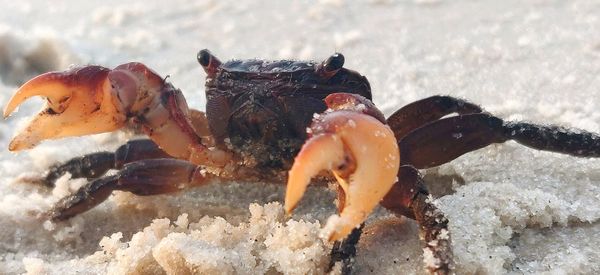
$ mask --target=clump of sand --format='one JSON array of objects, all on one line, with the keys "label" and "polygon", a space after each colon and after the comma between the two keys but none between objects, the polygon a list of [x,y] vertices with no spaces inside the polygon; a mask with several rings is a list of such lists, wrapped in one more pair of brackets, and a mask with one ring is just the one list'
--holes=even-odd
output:
[{"label": "clump of sand", "polygon": [[165,218],[153,220],[151,224],[132,236],[128,241],[123,241],[123,234],[119,232],[103,238],[99,243],[101,249],[93,254],[85,257],[61,262],[48,263],[36,258],[27,258],[23,261],[28,274],[40,274],[51,273],[55,274],[92,273],[100,272],[110,274],[258,274],[274,273],[295,274],[324,274],[328,266],[331,244],[319,237],[321,227],[318,221],[314,222],[286,220],[282,206],[278,203],[270,203],[263,206],[256,204],[250,204],[250,219],[235,226],[220,217],[204,217],[196,222],[189,222],[187,214],[182,214],[174,221]]}]

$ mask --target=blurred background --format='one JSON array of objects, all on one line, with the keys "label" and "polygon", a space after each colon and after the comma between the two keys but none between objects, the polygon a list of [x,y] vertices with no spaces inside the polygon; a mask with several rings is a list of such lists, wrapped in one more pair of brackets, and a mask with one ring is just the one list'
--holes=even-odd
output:
[{"label": "blurred background", "polygon": [[[194,58],[199,49],[207,48],[223,60],[236,58],[299,59],[322,60],[335,51],[345,54],[347,67],[356,69],[368,77],[372,83],[376,103],[388,114],[404,103],[433,94],[450,94],[468,98],[488,106],[510,103],[524,112],[568,99],[570,103],[585,107],[589,98],[598,97],[598,60],[600,53],[598,4],[593,1],[574,1],[570,2],[543,0],[523,1],[464,1],[418,0],[409,1],[381,0],[348,1],[340,0],[300,1],[188,1],[154,2],[88,1],[84,2],[56,1],[51,3],[35,1],[4,1],[0,19],[2,80],[9,85],[21,82],[31,70],[62,69],[70,64],[101,64],[109,67],[133,60],[143,62],[164,75],[170,75],[176,85],[189,94],[190,100],[202,105],[203,74]],[[512,102],[515,96],[528,102]],[[25,65],[25,77],[18,78]],[[534,94],[545,90],[543,98]]]}]

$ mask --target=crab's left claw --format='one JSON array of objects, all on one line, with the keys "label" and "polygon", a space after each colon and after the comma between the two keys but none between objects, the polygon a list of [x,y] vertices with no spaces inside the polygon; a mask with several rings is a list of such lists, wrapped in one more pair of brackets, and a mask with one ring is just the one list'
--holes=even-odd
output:
[{"label": "crab's left claw", "polygon": [[63,72],[50,72],[33,78],[17,90],[6,106],[3,113],[6,119],[23,101],[35,96],[41,96],[46,98],[47,102],[42,111],[29,122],[28,126],[19,133],[10,143],[9,150],[14,151],[32,148],[43,140],[71,136],[111,131],[122,127],[126,119],[125,115],[120,112],[112,101],[110,80],[108,82],[109,69],[98,66],[89,66],[76,68]]},{"label": "crab's left claw", "polygon": [[338,110],[321,115],[315,120],[310,129],[312,137],[308,139],[297,156],[289,174],[285,202],[285,208],[288,213],[297,205],[312,177],[316,176],[323,170],[331,170],[342,188],[340,196],[340,217],[330,219],[326,228],[332,229],[329,233],[329,240],[340,240],[347,236],[353,229],[361,224],[390,189],[396,180],[400,160],[398,146],[393,133],[390,128],[379,120],[367,114],[351,110]]}]

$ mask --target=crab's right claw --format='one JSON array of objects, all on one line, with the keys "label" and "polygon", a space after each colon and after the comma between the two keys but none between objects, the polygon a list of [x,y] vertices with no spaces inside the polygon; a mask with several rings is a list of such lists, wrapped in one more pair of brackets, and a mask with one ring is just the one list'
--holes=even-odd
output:
[{"label": "crab's right claw", "polygon": [[113,101],[114,99],[111,93],[111,81],[107,78],[111,72],[108,68],[97,66],[86,66],[62,72],[49,72],[33,78],[17,90],[6,106],[3,114],[6,119],[23,101],[35,96],[41,96],[47,98],[47,103],[39,114],[32,119],[26,127],[10,143],[9,150],[14,151],[32,148],[42,140],[112,131],[122,127],[126,121],[126,117]]},{"label": "crab's right claw", "polygon": [[326,113],[314,121],[311,127],[312,137],[308,139],[297,156],[293,166],[290,170],[285,200],[285,208],[288,213],[297,205],[312,177],[316,176],[323,170],[331,170],[344,191],[340,191],[340,217],[331,219],[325,227],[331,230],[328,234],[330,241],[344,239],[352,229],[360,225],[387,193],[395,182],[400,160],[398,148],[394,135],[390,128],[374,117],[357,111],[337,110],[330,113]]},{"label": "crab's right claw", "polygon": [[[23,101],[35,96],[41,96],[46,98],[47,102],[41,112],[30,121],[28,126],[19,133],[12,141],[9,146],[9,150],[14,151],[32,148],[42,140],[109,132],[123,127],[127,118],[127,113],[136,100],[137,92],[141,82],[132,72],[132,68],[146,69],[141,64],[129,63],[120,66],[112,70],[99,66],[88,66],[75,68],[62,72],[51,72],[40,75],[30,80],[18,89],[4,109],[4,118],[8,117]],[[159,77],[158,82],[162,81]]]}]

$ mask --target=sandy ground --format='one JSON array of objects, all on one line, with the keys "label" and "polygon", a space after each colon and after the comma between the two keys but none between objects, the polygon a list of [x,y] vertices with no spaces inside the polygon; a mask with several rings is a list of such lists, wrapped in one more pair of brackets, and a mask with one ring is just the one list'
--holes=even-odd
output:
[{"label": "sandy ground", "polygon": [[[334,0],[285,2],[281,1],[146,1],[142,2],[98,1],[59,2],[2,0],[0,15],[0,106],[5,104],[18,84],[43,71],[65,69],[71,64],[100,64],[110,67],[129,61],[141,61],[166,76],[185,93],[191,106],[204,108],[203,74],[194,57],[199,49],[208,48],[220,58],[285,58],[322,60],[337,50],[346,56],[346,67],[361,71],[371,82],[375,102],[387,115],[406,103],[434,94],[449,94],[476,102],[503,118],[566,125],[600,133],[600,3],[596,1],[454,1],[432,0],[397,1],[389,0],[352,1]],[[83,184],[80,180],[61,179],[53,191],[23,183],[18,178],[41,174],[48,165],[85,153],[113,149],[130,136],[117,133],[47,142],[32,150],[15,155],[0,149],[0,274],[63,274],[117,274],[251,273],[323,274],[330,246],[317,236],[322,223],[334,210],[332,193],[314,187],[291,221],[286,220],[278,203],[283,201],[284,187],[260,184],[233,183],[199,188],[177,195],[139,198],[119,191],[98,207],[65,223],[53,224],[36,219],[34,214],[49,208],[51,204]],[[600,273],[600,161],[540,152],[510,142],[481,149],[440,167],[424,171],[427,183],[436,195],[441,208],[449,217],[458,274],[595,274]],[[355,274],[422,273],[422,254],[414,222],[379,210],[369,222],[358,249]],[[16,115],[0,124],[0,148],[5,148],[14,133],[41,106],[42,100],[29,100]]]}]

